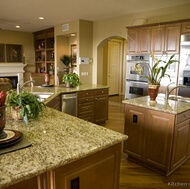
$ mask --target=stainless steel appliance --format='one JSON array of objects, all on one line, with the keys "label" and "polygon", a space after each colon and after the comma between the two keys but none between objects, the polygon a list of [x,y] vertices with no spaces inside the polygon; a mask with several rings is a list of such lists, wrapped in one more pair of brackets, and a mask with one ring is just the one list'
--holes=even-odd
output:
[{"label": "stainless steel appliance", "polygon": [[77,100],[76,102],[77,97],[76,93],[70,93],[62,95],[62,112],[64,112],[71,115],[76,116],[76,112],[77,108],[76,106]]},{"label": "stainless steel appliance", "polygon": [[134,98],[147,95],[148,93],[148,83],[147,79],[142,76],[144,76],[148,74],[148,68],[147,64],[150,64],[150,59],[149,55],[145,55],[147,56],[127,56],[126,75],[126,87],[125,98],[127,99]]},{"label": "stainless steel appliance", "polygon": [[180,63],[178,83],[181,84],[188,86],[185,88],[179,88],[178,93],[178,95],[186,97],[190,97],[190,34],[184,34],[186,35],[181,35],[180,52]]}]

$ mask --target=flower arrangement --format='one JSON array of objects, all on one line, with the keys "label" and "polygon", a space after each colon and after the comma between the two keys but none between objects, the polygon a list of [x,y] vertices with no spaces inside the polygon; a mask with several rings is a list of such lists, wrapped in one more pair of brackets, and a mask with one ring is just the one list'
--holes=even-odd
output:
[{"label": "flower arrangement", "polygon": [[167,61],[165,60],[155,58],[154,54],[152,53],[151,52],[151,56],[153,60],[154,65],[153,63],[152,69],[151,66],[149,64],[141,63],[137,63],[137,67],[139,64],[143,64],[147,66],[148,68],[148,73],[149,71],[148,75],[142,76],[147,79],[150,85],[160,85],[160,83],[163,77],[167,76],[170,80],[170,75],[166,73],[167,70],[170,65],[177,62],[180,62],[174,59],[175,55],[176,54],[171,55]]}]

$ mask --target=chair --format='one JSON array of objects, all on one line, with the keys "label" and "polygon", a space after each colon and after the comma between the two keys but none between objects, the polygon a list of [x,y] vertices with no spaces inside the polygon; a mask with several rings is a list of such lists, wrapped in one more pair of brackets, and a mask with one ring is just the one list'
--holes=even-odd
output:
[{"label": "chair", "polygon": [[0,78],[0,91],[8,91],[12,89],[12,85],[10,79],[6,78]]}]

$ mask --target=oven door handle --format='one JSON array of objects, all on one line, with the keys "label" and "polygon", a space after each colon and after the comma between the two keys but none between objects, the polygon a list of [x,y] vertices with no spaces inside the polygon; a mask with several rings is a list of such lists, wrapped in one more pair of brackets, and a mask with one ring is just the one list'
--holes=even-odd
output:
[{"label": "oven door handle", "polygon": [[140,82],[142,81],[130,80],[126,80],[126,82],[134,83],[139,84],[144,84],[148,85],[148,82],[142,82],[144,81]]}]

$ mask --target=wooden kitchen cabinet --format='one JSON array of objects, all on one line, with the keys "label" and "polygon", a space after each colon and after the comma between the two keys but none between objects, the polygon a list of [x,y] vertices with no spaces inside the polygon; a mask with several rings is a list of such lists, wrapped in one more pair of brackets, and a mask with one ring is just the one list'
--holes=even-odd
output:
[{"label": "wooden kitchen cabinet", "polygon": [[62,188],[69,189],[104,189],[118,189],[119,185],[120,158],[121,151],[121,145],[119,144],[97,153],[89,156],[77,161],[61,167],[54,170],[55,186],[56,189],[64,189]]},{"label": "wooden kitchen cabinet", "polygon": [[88,90],[86,91],[79,91],[77,94],[77,117],[81,118],[88,121],[93,122],[94,120],[94,99],[95,91],[93,90]]},{"label": "wooden kitchen cabinet", "polygon": [[108,88],[104,89],[99,89],[95,90],[95,100],[94,117],[94,122],[97,123],[103,122],[107,120],[108,118]]},{"label": "wooden kitchen cabinet", "polygon": [[183,22],[181,25],[181,34],[189,34],[190,32],[190,22]]},{"label": "wooden kitchen cabinet", "polygon": [[190,111],[184,112],[178,115],[166,113],[144,108],[138,107],[131,105],[125,104],[125,127],[124,131],[128,136],[128,140],[124,142],[124,152],[128,154],[129,159],[158,172],[164,175],[169,175],[190,157],[190,118]]},{"label": "wooden kitchen cabinet", "polygon": [[148,110],[137,107],[126,105],[125,106],[125,122],[124,133],[128,135],[128,141],[124,143],[124,152],[138,159],[142,159],[143,151],[144,138],[145,124],[145,118],[147,114],[147,111]]},{"label": "wooden kitchen cabinet", "polygon": [[149,54],[151,49],[151,27],[144,27],[140,28],[136,28],[128,29],[128,50],[127,48],[128,53],[126,54]]},{"label": "wooden kitchen cabinet", "polygon": [[155,55],[156,54],[170,53],[179,53],[180,35],[180,24],[166,24],[168,25],[153,26],[152,28],[151,45],[151,51],[153,51]]},{"label": "wooden kitchen cabinet", "polygon": [[185,112],[184,112],[176,116],[176,123],[174,139],[173,150],[171,166],[173,170],[174,169],[178,167],[186,160],[190,157],[190,151],[189,147],[190,143],[190,110]]},{"label": "wooden kitchen cabinet", "polygon": [[61,111],[61,95],[59,95],[57,96],[47,103],[46,106],[50,107],[51,108],[55,109],[59,111]]},{"label": "wooden kitchen cabinet", "polygon": [[97,89],[93,90],[81,91],[77,92],[77,117],[91,122],[98,123],[105,121],[108,119],[108,88],[104,88],[102,89]]}]

